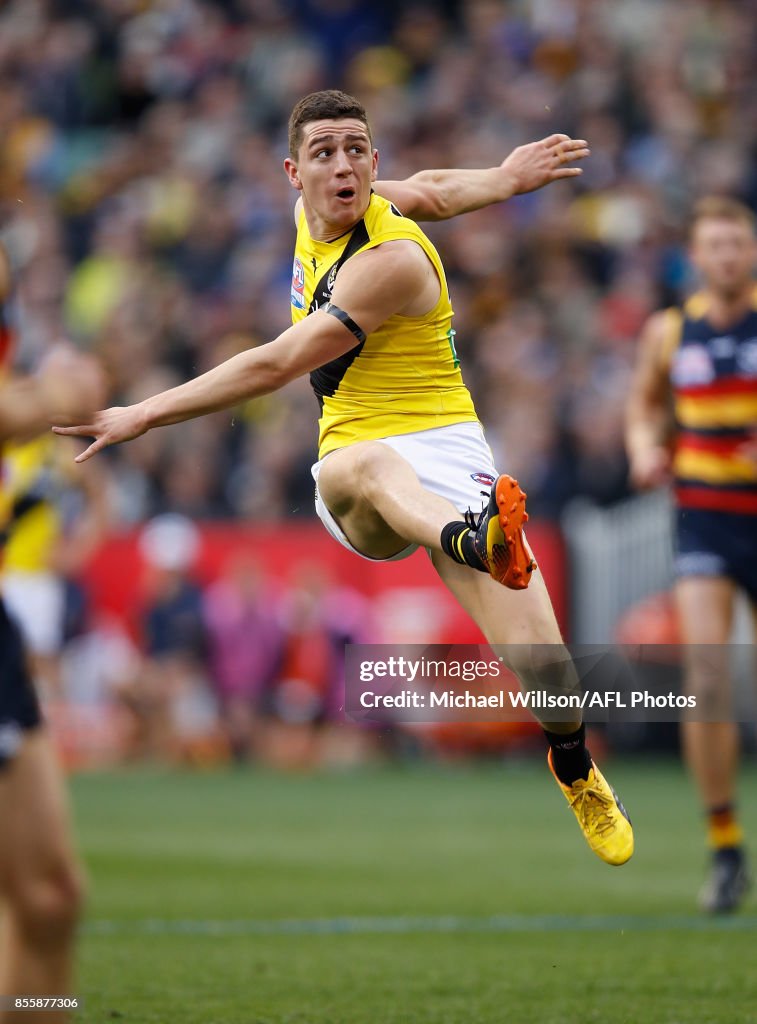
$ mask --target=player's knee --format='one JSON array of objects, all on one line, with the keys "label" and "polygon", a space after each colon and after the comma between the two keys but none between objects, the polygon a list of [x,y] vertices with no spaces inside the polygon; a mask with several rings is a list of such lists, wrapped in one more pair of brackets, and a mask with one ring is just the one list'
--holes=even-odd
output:
[{"label": "player's knee", "polygon": [[69,941],[76,928],[83,909],[85,898],[85,887],[83,879],[79,872],[72,865],[45,877],[36,879],[17,889],[10,897],[9,908],[17,927],[31,943],[37,946],[54,947]]},{"label": "player's knee", "polygon": [[732,693],[728,665],[724,663],[717,663],[709,664],[705,663],[688,669],[685,676],[684,687],[686,694],[695,698],[697,710],[714,719],[720,714],[724,714],[729,718],[731,713],[730,704]]}]

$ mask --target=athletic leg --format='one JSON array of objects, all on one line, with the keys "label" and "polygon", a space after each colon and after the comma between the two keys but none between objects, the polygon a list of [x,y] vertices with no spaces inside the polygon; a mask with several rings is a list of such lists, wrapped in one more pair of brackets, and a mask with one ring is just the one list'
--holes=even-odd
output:
[{"label": "athletic leg", "polygon": [[[447,555],[442,548],[442,531],[464,518],[451,503],[423,487],[411,464],[386,444],[366,441],[335,452],[322,463],[318,482],[320,496],[355,550],[374,558],[387,558],[402,551],[409,543],[422,544],[432,551],[435,568],[466,610],[470,612],[491,643],[520,645],[508,652],[508,662],[527,688],[540,685],[566,690],[576,684],[575,670],[562,643],[548,595],[541,579],[530,596],[527,587],[535,567],[519,527],[525,520],[524,496],[513,480],[499,477],[482,527],[475,532],[484,538],[480,550],[487,556],[478,565],[488,571],[479,572]],[[549,724],[550,767],[578,819],[588,843],[602,859],[619,865],[632,856],[633,836],[626,814],[585,749],[583,727],[578,716],[573,720]],[[518,604],[506,596],[511,585],[519,587]],[[518,568],[518,578],[507,582],[511,574],[508,567]],[[507,531],[502,528],[508,516],[512,517]]]},{"label": "athletic leg", "polygon": [[[70,995],[75,932],[82,901],[83,884],[72,849],[67,803],[62,780],[48,739],[43,731],[39,729],[28,734],[17,756],[0,770],[0,820],[4,824],[0,841],[0,894],[5,912],[0,959],[0,993],[7,995]],[[30,1012],[23,1015],[30,1024],[57,1024],[68,1018],[61,1012]],[[9,1024],[19,1015],[0,1012],[0,1024]]]},{"label": "athletic leg", "polygon": [[675,592],[679,623],[685,647],[685,684],[687,692],[697,697],[697,705],[721,720],[682,723],[681,731],[684,758],[693,778],[704,810],[708,817],[709,844],[713,855],[710,875],[700,895],[701,908],[714,913],[735,909],[747,888],[747,879],[742,830],[735,816],[735,806],[739,748],[738,725],[730,718],[732,690],[728,646],[731,635],[736,587],[732,580],[725,577],[689,576],[677,580]]},{"label": "athletic leg", "polygon": [[[697,697],[697,707],[716,707],[723,702],[724,692],[730,690],[728,643],[731,635],[735,589],[734,582],[724,577],[692,577],[683,577],[676,583],[675,594],[680,629],[686,649],[685,655],[686,691]],[[717,722],[683,722],[682,735],[685,758],[693,776],[702,801],[706,808],[732,803],[734,799],[738,756],[738,728],[732,721]]]},{"label": "athletic leg", "polygon": [[[525,689],[538,688],[568,692],[578,685],[577,673],[562,639],[546,587],[540,574],[534,574],[528,590],[514,591],[498,585],[493,579],[454,562],[442,552],[434,551],[431,559],[441,579],[483,632],[488,642],[496,647]],[[633,853],[633,832],[624,809],[585,749],[580,711],[562,722],[541,722],[550,742],[550,768],[575,814],[584,835],[592,850],[610,864],[624,864]],[[561,767],[570,774],[561,778],[557,774]]]},{"label": "athletic leg", "polygon": [[356,443],[333,453],[322,464],[318,481],[321,497],[354,547],[363,554],[379,559],[390,557],[412,543],[439,549],[442,528],[452,520],[462,521],[463,517],[450,502],[423,487],[410,463],[390,447],[378,441]]},{"label": "athletic leg", "polygon": [[[521,528],[527,519],[524,494],[515,480],[503,475],[494,481],[488,506],[474,525],[472,515],[467,521],[451,502],[422,485],[412,465],[386,442],[364,442],[333,453],[321,465],[318,484],[321,498],[353,547],[360,552],[375,558],[385,558],[399,553],[410,544],[420,544],[430,549],[444,551],[451,559],[491,575],[499,583],[511,589],[526,589],[536,566]],[[446,472],[443,457],[430,448],[428,458],[436,458],[440,473]]]}]

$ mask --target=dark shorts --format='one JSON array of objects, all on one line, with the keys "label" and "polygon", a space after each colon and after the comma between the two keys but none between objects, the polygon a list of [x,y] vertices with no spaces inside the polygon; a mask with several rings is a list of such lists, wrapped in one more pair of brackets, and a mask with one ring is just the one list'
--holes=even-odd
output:
[{"label": "dark shorts", "polygon": [[678,509],[676,513],[675,530],[675,552],[674,569],[677,578],[693,576],[728,577],[744,589],[753,603],[757,603],[757,516],[696,509]]},{"label": "dark shorts", "polygon": [[27,667],[22,641],[17,627],[9,617],[0,599],[0,770],[14,757],[20,748],[25,732],[41,725],[41,717],[38,703]]}]

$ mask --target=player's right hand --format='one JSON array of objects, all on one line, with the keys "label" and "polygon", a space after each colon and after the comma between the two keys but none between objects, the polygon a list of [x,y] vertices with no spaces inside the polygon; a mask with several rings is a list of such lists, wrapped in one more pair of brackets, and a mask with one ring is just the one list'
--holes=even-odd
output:
[{"label": "player's right hand", "polygon": [[89,423],[74,425],[53,425],[53,431],[57,434],[69,436],[94,437],[93,443],[74,460],[78,463],[83,463],[107,446],[131,440],[146,432],[148,427],[141,404],[124,407],[113,407],[96,413]]},{"label": "player's right hand", "polygon": [[634,486],[640,489],[652,489],[670,482],[671,476],[671,458],[670,451],[666,447],[659,445],[637,451],[630,457],[629,475]]}]

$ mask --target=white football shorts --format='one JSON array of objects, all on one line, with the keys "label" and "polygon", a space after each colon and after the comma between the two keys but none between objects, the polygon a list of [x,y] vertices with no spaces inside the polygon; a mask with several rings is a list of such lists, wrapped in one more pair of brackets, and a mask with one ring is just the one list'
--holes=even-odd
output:
[{"label": "white football shorts", "polygon": [[21,572],[11,571],[4,575],[2,583],[4,600],[7,608],[19,627],[27,648],[35,655],[52,657],[60,653],[64,640],[65,589],[62,581],[53,574],[45,572]]},{"label": "white football shorts", "polygon": [[[480,423],[475,420],[426,430],[381,438],[380,442],[394,449],[413,467],[423,487],[448,500],[463,514],[469,508],[477,513],[488,500],[489,492],[498,475]],[[333,452],[312,466],[311,472],[315,481],[315,506],[317,514],[330,535],[351,552],[372,561],[396,561],[409,557],[417,548],[418,544],[411,544],[387,559],[374,559],[356,550],[349,541],[322,499],[318,487],[320,468]]]}]

